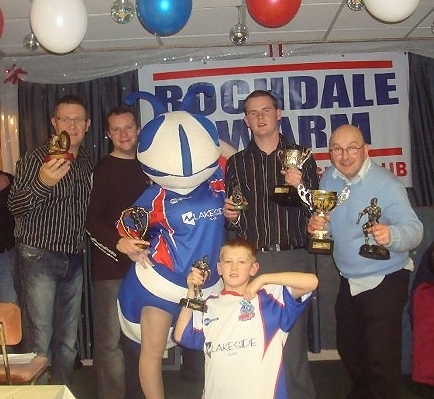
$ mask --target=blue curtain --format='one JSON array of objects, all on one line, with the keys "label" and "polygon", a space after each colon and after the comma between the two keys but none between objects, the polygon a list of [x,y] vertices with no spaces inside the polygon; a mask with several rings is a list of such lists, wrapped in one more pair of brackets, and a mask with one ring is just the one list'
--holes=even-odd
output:
[{"label": "blue curtain", "polygon": [[[42,84],[20,81],[18,88],[18,104],[20,152],[22,156],[27,150],[32,149],[45,143],[52,133],[52,127],[50,121],[56,100],[64,95],[71,94],[78,95],[86,101],[92,122],[89,131],[86,135],[83,144],[95,163],[108,153],[110,140],[106,138],[104,119],[107,112],[112,108],[121,104],[125,95],[139,90],[138,81],[138,72],[136,70],[119,75],[106,77],[84,82],[67,84]],[[135,102],[133,106],[139,117],[139,102]]]},{"label": "blue curtain", "polygon": [[409,117],[411,136],[411,146],[412,174],[413,184],[412,195],[413,205],[418,206],[434,206],[434,59],[410,53],[409,58]]},{"label": "blue curtain", "polygon": [[[73,94],[80,96],[87,103],[91,120],[91,126],[85,137],[83,145],[95,163],[110,152],[111,141],[106,137],[105,116],[111,108],[122,104],[123,99],[127,94],[139,90],[138,81],[138,70],[114,76],[106,77],[84,82],[67,84],[42,84],[20,81],[18,91],[20,156],[27,151],[45,143],[51,135],[52,129],[50,121],[56,100],[64,95]],[[92,359],[92,284],[90,272],[90,255],[91,245],[88,241],[85,257],[84,284],[82,306],[82,315],[78,335],[78,351],[81,359]],[[139,118],[139,101],[134,104],[136,113]]]}]

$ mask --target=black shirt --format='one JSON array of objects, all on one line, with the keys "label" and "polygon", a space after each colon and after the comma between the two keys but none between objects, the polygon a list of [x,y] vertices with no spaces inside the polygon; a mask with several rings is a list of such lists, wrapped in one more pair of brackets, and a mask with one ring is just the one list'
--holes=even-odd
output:
[{"label": "black shirt", "polygon": [[[279,143],[275,151],[268,155],[259,149],[253,139],[246,148],[230,157],[227,162],[225,179],[227,196],[230,196],[235,184],[240,184],[244,196],[248,203],[247,209],[241,212],[240,220],[235,226],[235,233],[237,237],[247,239],[260,248],[279,243],[283,247],[304,247],[307,243],[307,223],[310,216],[307,205],[300,201],[299,206],[282,206],[273,200],[274,186],[284,184],[284,177],[281,173],[281,164],[277,156],[277,150],[288,148],[304,149],[296,144],[289,144],[281,134]],[[318,189],[317,165],[312,155],[303,165],[302,178],[304,186],[308,189]]]},{"label": "black shirt", "polygon": [[120,253],[116,250],[116,245],[119,239],[119,234],[116,228],[116,223],[120,217],[123,210],[133,204],[142,193],[150,184],[149,178],[142,170],[141,165],[137,159],[124,159],[115,157],[107,154],[95,167],[93,175],[93,187],[85,225],[93,243],[92,250],[92,273],[93,281],[123,279],[132,262],[128,256]]},{"label": "black shirt", "polygon": [[91,190],[91,183],[92,163],[85,150],[81,147],[67,174],[53,187],[45,185],[39,178],[39,171],[48,148],[43,146],[26,153],[18,162],[15,180],[10,192],[8,206],[15,218],[15,237],[18,242],[46,250],[78,255],[83,249],[84,243],[84,223]]}]

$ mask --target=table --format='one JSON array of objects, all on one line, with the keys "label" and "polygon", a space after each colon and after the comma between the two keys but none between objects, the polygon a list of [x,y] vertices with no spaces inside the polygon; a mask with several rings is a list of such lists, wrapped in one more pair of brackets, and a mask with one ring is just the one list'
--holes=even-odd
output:
[{"label": "table", "polygon": [[19,385],[20,386],[14,385],[16,386],[0,386],[0,398],[3,399],[69,399],[75,399],[75,398],[68,388],[64,385]]}]

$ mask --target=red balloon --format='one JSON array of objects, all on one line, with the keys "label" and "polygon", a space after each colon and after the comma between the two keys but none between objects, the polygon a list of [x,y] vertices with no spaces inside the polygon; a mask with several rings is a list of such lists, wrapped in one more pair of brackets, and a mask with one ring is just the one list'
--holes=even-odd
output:
[{"label": "red balloon", "polygon": [[3,13],[1,7],[0,10],[0,37],[1,39],[4,29],[4,18]]},{"label": "red balloon", "polygon": [[292,20],[300,8],[301,0],[246,0],[247,9],[254,20],[261,25],[268,28],[277,28],[285,25]]}]

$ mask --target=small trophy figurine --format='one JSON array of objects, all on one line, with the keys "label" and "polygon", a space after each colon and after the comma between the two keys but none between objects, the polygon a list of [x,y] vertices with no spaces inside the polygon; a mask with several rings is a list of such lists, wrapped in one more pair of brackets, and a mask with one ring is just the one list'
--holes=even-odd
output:
[{"label": "small trophy figurine", "polygon": [[[136,206],[126,208],[126,209],[122,211],[119,222],[122,228],[125,235],[132,238],[144,239],[148,227],[149,219],[148,213],[146,209],[142,207]],[[144,244],[137,244],[141,249],[145,249],[148,247]],[[132,223],[133,228],[129,227]]]},{"label": "small trophy figurine", "polygon": [[247,202],[242,193],[241,187],[239,183],[237,183],[234,187],[230,199],[232,200],[235,210],[245,210],[247,207]]},{"label": "small trophy figurine", "polygon": [[359,254],[364,257],[377,260],[386,260],[390,258],[390,253],[388,249],[380,245],[374,244],[369,244],[369,235],[367,231],[369,228],[379,223],[379,219],[381,215],[381,208],[377,204],[378,198],[372,198],[369,206],[368,206],[359,213],[357,223],[358,225],[363,215],[368,215],[368,221],[364,223],[362,227],[365,238],[365,243],[360,247]]},{"label": "small trophy figurine", "polygon": [[[307,161],[311,154],[311,149],[295,149],[287,148],[286,150],[277,150],[277,156],[282,165],[282,168],[286,170],[290,168],[296,168],[300,170],[302,169],[304,163]],[[273,198],[277,203],[288,206],[295,205],[299,203],[299,197],[296,188],[289,185],[285,183],[284,185],[275,185],[274,190]]]},{"label": "small trophy figurine", "polygon": [[55,158],[58,159],[62,158],[70,161],[74,160],[74,155],[69,152],[70,147],[70,143],[71,143],[69,134],[65,130],[60,133],[54,132],[47,144],[48,152],[44,159],[44,162],[49,162],[50,160]]},{"label": "small trophy figurine", "polygon": [[[182,298],[179,303],[180,306],[185,307],[203,312],[207,312],[207,307],[203,298],[202,288],[201,284],[194,287],[194,299],[188,298]],[[205,257],[201,260],[197,261],[191,266],[198,269],[199,269],[202,274],[210,273],[210,267],[207,261],[207,256],[203,256]]]}]

